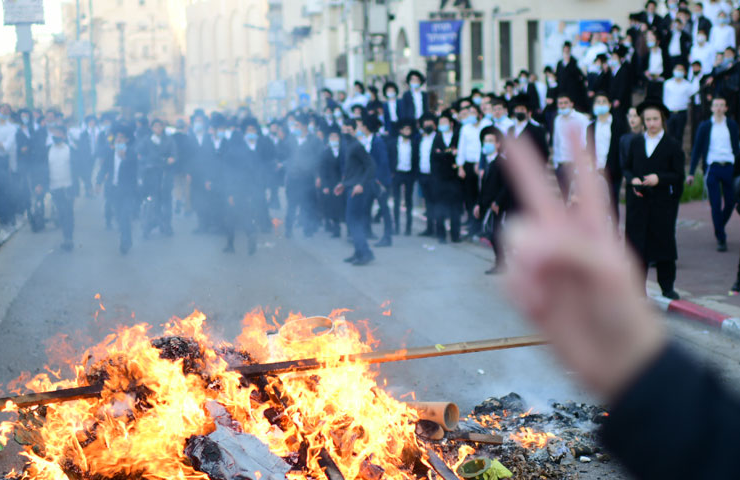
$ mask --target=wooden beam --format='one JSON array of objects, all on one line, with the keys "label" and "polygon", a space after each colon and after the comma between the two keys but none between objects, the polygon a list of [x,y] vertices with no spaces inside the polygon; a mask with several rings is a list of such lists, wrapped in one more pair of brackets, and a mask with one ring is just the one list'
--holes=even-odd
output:
[{"label": "wooden beam", "polygon": [[437,454],[433,449],[427,447],[426,451],[429,458],[429,461],[434,470],[445,480],[460,480],[459,478],[447,465]]},{"label": "wooden beam", "polygon": [[231,367],[231,370],[237,371],[246,377],[267,374],[273,374],[320,369],[330,365],[334,366],[346,362],[354,362],[374,364],[471,353],[543,345],[548,343],[543,336],[536,335],[512,337],[439,345],[421,347],[397,350],[392,350],[344,355],[332,358],[315,358],[251,365],[242,365]]},{"label": "wooden beam", "polygon": [[464,441],[487,444],[492,445],[502,445],[504,441],[503,437],[499,435],[495,435],[483,434],[468,432],[462,432],[460,433],[454,433],[448,436],[448,440],[455,441]]},{"label": "wooden beam", "polygon": [[99,397],[103,390],[103,384],[97,384],[95,385],[78,387],[47,392],[27,394],[13,397],[4,397],[0,398],[0,408],[4,407],[9,400],[20,408],[22,408],[83,399]]}]

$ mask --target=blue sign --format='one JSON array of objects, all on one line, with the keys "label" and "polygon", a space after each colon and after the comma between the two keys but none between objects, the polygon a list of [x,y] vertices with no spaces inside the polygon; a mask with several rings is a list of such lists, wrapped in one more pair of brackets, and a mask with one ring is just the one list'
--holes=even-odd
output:
[{"label": "blue sign", "polygon": [[594,35],[597,35],[601,37],[601,41],[606,42],[606,36],[610,31],[613,23],[609,20],[583,20],[579,22],[579,30],[580,42],[582,46],[586,46],[590,45],[591,40]]},{"label": "blue sign", "polygon": [[434,56],[445,56],[460,53],[460,31],[464,21],[458,20],[453,21],[423,21],[419,22],[420,45],[420,55],[425,57]]}]

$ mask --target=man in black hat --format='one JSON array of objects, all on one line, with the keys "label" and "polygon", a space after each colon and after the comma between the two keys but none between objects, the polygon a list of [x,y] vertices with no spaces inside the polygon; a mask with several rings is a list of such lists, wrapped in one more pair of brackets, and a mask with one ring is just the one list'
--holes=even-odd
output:
[{"label": "man in black hat", "polygon": [[559,93],[563,92],[568,94],[569,98],[571,98],[576,107],[582,110],[586,108],[585,102],[586,98],[586,87],[584,74],[578,66],[578,61],[571,54],[572,44],[568,40],[563,44],[562,53],[563,51],[562,59],[557,63],[556,71],[557,83],[560,89]]},{"label": "man in black hat", "polygon": [[456,153],[459,138],[459,132],[450,110],[445,110],[437,121],[437,133],[434,138],[430,160],[430,167],[433,193],[435,197],[435,222],[439,241],[445,244],[447,235],[445,221],[449,218],[451,226],[450,235],[453,243],[460,243],[461,218],[463,203],[463,185],[459,175],[459,168],[457,164]]},{"label": "man in black hat", "polygon": [[85,194],[88,198],[92,196],[92,171],[96,156],[97,138],[99,132],[97,126],[97,118],[93,115],[89,115],[85,117],[84,128],[77,139],[76,146],[76,156],[75,183],[82,182],[85,188]]},{"label": "man in black hat", "polygon": [[[385,142],[377,133],[380,127],[380,122],[377,118],[364,112],[361,119],[357,121],[357,138],[374,160],[375,164],[376,181],[371,192],[371,200],[368,206],[368,217],[374,200],[378,200],[379,212],[384,224],[384,233],[382,237],[374,246],[379,247],[388,247],[392,245],[392,234],[393,230],[392,219],[388,201],[392,184],[392,176],[388,156],[387,146]],[[371,234],[370,222],[365,226]]]},{"label": "man in black hat", "polygon": [[422,92],[422,87],[426,80],[423,74],[417,70],[412,70],[407,74],[406,81],[409,88],[404,94],[402,100],[402,118],[417,120],[426,112],[429,111],[429,102],[427,92]]},{"label": "man in black hat", "polygon": [[346,198],[342,195],[336,195],[333,190],[342,181],[342,169],[346,152],[346,142],[341,142],[341,133],[337,125],[327,128],[327,145],[322,154],[319,169],[319,184],[322,209],[326,217],[329,230],[334,238],[339,238],[341,234],[342,203]]},{"label": "man in black hat", "polygon": [[[218,207],[214,184],[218,169],[214,139],[209,130],[208,119],[204,113],[196,111],[192,118],[190,138],[190,150],[187,152],[188,156],[186,170],[189,178],[191,203],[197,217],[197,226],[194,233],[203,233],[216,230],[218,226]],[[222,117],[216,116],[211,126],[215,132],[222,127]]]},{"label": "man in black hat", "polygon": [[630,145],[623,170],[627,185],[625,233],[628,242],[635,250],[641,262],[643,279],[647,278],[648,264],[656,262],[657,277],[663,296],[674,300],[680,298],[674,289],[677,253],[675,230],[680,198],[683,190],[684,174],[684,154],[680,144],[665,131],[666,119],[669,113],[665,105],[655,100],[647,100],[636,108],[643,119],[646,130],[645,134],[634,138]]},{"label": "man in black hat", "polygon": [[19,205],[20,209],[19,213],[27,212],[31,229],[35,232],[43,228],[43,205],[40,211],[40,217],[36,208],[40,196],[32,192],[32,187],[37,184],[33,182],[34,159],[33,150],[33,135],[34,131],[32,118],[30,110],[25,109],[18,110],[19,125],[15,134],[15,140],[18,176],[17,184]]},{"label": "man in black hat", "polygon": [[402,103],[398,97],[399,90],[395,82],[386,82],[383,87],[383,94],[387,100],[383,104],[383,116],[384,128],[389,135],[394,137],[398,135],[398,123],[400,119],[404,117],[402,109]]},{"label": "man in black hat", "polygon": [[[145,209],[142,215],[142,227],[144,236],[147,237],[154,228],[158,227],[164,235],[169,236],[173,234],[171,223],[172,213],[172,191],[174,184],[174,171],[177,161],[177,155],[174,142],[165,132],[165,123],[159,119],[153,119],[151,126],[151,135],[138,139],[137,151],[141,159],[141,172],[145,202]],[[140,127],[139,132],[144,131]]]},{"label": "man in black hat", "polygon": [[138,157],[134,145],[134,132],[131,126],[123,124],[118,124],[112,128],[113,148],[109,155],[104,158],[97,179],[98,184],[105,183],[106,198],[109,198],[118,226],[120,234],[120,251],[123,255],[127,254],[132,245],[131,222],[139,203],[138,188]]},{"label": "man in black hat", "polygon": [[689,82],[686,78],[687,69],[685,64],[681,63],[677,63],[673,68],[673,76],[664,82],[663,93],[663,104],[667,107],[670,112],[667,125],[668,133],[670,135],[678,141],[679,145],[683,144],[684,131],[687,123],[688,115],[688,109],[692,97],[698,92],[699,88],[698,83]]},{"label": "man in black hat", "polygon": [[540,153],[542,159],[548,161],[550,154],[546,129],[531,119],[532,111],[530,108],[528,98],[524,96],[516,96],[512,102],[512,108],[514,119],[514,125],[510,127],[508,132],[503,132],[507,137],[514,138],[527,138],[532,141]]},{"label": "man in black hat", "polygon": [[628,52],[626,46],[620,45],[612,52],[609,62],[612,77],[608,90],[602,90],[608,93],[613,105],[615,115],[621,116],[623,119],[632,105],[632,96],[634,75],[631,63],[625,59]]}]

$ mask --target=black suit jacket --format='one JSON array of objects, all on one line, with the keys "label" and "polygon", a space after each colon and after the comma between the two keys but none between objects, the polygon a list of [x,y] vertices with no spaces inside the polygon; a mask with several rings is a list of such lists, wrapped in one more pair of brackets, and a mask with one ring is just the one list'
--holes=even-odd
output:
[{"label": "black suit jacket", "polygon": [[456,157],[453,151],[457,147],[459,140],[459,129],[452,134],[452,139],[449,145],[445,145],[443,134],[437,131],[432,144],[432,151],[430,159],[430,170],[433,179],[438,182],[442,182],[459,181],[458,170],[456,162]]},{"label": "black suit jacket", "polygon": [[632,98],[633,82],[634,76],[632,72],[632,66],[630,62],[625,61],[621,66],[615,75],[612,76],[608,90],[611,101],[619,101],[619,105],[618,108],[625,113],[632,105]]},{"label": "black suit jacket", "polygon": [[501,164],[502,159],[499,154],[494,161],[490,162],[486,168],[482,179],[480,192],[478,198],[478,203],[481,213],[482,218],[495,202],[499,207],[499,215],[508,209],[511,205],[511,189],[507,180],[505,171]]},{"label": "black suit jacket", "polygon": [[585,106],[586,94],[586,88],[585,77],[578,65],[576,57],[572,57],[567,65],[561,60],[557,63],[556,74],[559,91],[568,93],[577,107],[581,108]]},{"label": "black suit jacket", "polygon": [[[688,58],[692,44],[692,40],[690,35],[682,31],[679,33],[680,37],[679,41],[680,47],[680,56],[683,62],[687,62]],[[668,52],[668,48],[674,32],[669,30],[665,35],[664,39],[661,43],[661,47],[665,52],[665,57],[671,58]]]},{"label": "black suit jacket", "polygon": [[[388,153],[390,169],[393,174],[397,173],[398,159],[398,142],[400,137],[389,137],[387,142],[388,148]],[[413,135],[410,140],[411,144],[411,173],[417,175],[419,171],[420,155],[420,139],[418,135]]]},{"label": "black suit jacket", "polygon": [[399,112],[399,118],[415,120],[424,113],[429,111],[428,92],[421,92],[422,98],[422,112],[416,112],[415,105],[411,91],[406,91],[403,95],[401,103],[402,105],[402,112]]},{"label": "black suit jacket", "polygon": [[398,120],[405,118],[403,111],[403,100],[397,99],[390,100],[383,103],[383,115],[384,125],[387,132],[392,136],[396,136],[398,133],[397,126],[397,122],[392,121],[390,115],[390,110],[389,103],[395,103],[396,107],[396,115]]},{"label": "black suit jacket", "polygon": [[[609,174],[611,179],[615,180],[622,177],[622,168],[620,158],[620,140],[624,134],[629,133],[629,126],[622,116],[615,114],[612,118],[610,143],[605,169]],[[587,149],[595,159],[596,155],[595,130],[596,119],[587,126]]]},{"label": "black suit jacket", "polygon": [[[534,143],[544,162],[547,163],[550,153],[546,130],[542,127],[529,122],[528,123],[518,138],[527,138]],[[508,134],[509,137],[514,138],[516,132],[515,127],[510,127]]]},{"label": "black suit jacket", "polygon": [[115,199],[132,198],[136,198],[138,190],[138,156],[132,144],[129,144],[124,158],[119,167],[118,178],[118,186],[113,185],[115,162],[114,153],[111,151],[104,159],[96,180],[98,184],[105,184],[106,194],[113,194],[111,198]]}]

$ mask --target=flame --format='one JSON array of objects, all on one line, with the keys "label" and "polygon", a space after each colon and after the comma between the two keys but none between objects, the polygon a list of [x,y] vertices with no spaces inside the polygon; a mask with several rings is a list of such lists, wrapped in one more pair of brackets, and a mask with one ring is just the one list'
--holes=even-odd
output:
[{"label": "flame", "polygon": [[510,435],[510,438],[523,447],[527,449],[540,449],[545,448],[548,442],[552,439],[559,439],[555,435],[549,432],[542,433],[533,431],[530,427],[521,427],[518,433],[514,433]]},{"label": "flame", "polygon": [[[383,470],[385,479],[413,479],[409,466],[422,455],[414,433],[417,413],[392,397],[376,384],[376,374],[368,364],[351,363],[335,369],[340,354],[369,352],[377,340],[343,318],[344,309],[331,312],[332,330],[292,342],[277,334],[280,323],[260,309],[243,316],[243,328],[234,345],[214,341],[207,332],[206,316],[196,311],[185,319],[174,318],[164,324],[164,339],[178,337],[194,343],[197,354],[175,360],[163,358],[164,352],[155,346],[150,326],[141,324],[121,329],[82,354],[82,361],[74,363],[74,380],[53,380],[46,374],[22,378],[26,389],[38,392],[105,382],[101,397],[51,405],[29,412],[43,416],[37,427],[38,443],[22,452],[30,464],[22,474],[22,479],[65,480],[70,476],[118,478],[130,475],[146,479],[208,479],[206,474],[195,470],[183,452],[188,437],[210,434],[223,419],[213,413],[212,405],[220,405],[234,425],[264,442],[276,456],[286,457],[308,446],[304,471],[289,473],[291,479],[319,478],[323,475],[319,460],[321,450],[327,451],[347,479],[360,478],[363,465],[370,464]],[[268,387],[263,390],[229,369],[237,352],[247,352],[256,363],[315,357],[326,359],[326,368],[306,373],[289,373],[266,377]],[[26,425],[20,420],[0,423],[0,442],[6,442],[14,427]],[[285,324],[302,319],[301,314],[290,313]],[[278,422],[269,414],[276,409],[281,410]],[[15,405],[7,404],[4,410],[15,411]]]},{"label": "flame", "polygon": [[457,472],[458,467],[464,463],[468,456],[472,455],[475,451],[475,449],[467,445],[462,445],[458,451],[457,460],[455,464],[451,468],[453,472]]}]

